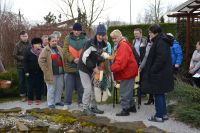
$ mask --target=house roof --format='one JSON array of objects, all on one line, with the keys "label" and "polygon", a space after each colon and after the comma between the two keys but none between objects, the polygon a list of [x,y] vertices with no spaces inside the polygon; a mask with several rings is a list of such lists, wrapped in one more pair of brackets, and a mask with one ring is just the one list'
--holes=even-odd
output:
[{"label": "house roof", "polygon": [[200,15],[200,0],[189,0],[185,2],[174,9],[167,14],[168,17],[176,17],[180,16],[195,15]]}]

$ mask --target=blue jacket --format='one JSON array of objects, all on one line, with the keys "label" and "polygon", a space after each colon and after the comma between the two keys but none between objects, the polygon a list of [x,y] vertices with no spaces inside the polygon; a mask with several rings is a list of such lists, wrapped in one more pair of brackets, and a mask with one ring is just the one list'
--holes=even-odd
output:
[{"label": "blue jacket", "polygon": [[173,44],[171,47],[171,53],[172,63],[173,65],[177,64],[181,65],[183,58],[182,50],[180,45],[178,41],[174,39]]},{"label": "blue jacket", "polygon": [[110,43],[108,42],[107,41],[107,45],[103,50],[109,54],[110,55],[112,55],[112,48]]}]

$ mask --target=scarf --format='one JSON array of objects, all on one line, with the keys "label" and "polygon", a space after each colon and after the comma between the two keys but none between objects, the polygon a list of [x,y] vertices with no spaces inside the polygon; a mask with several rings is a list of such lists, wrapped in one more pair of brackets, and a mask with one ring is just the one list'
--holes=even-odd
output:
[{"label": "scarf", "polygon": [[31,48],[31,52],[38,57],[39,57],[40,54],[42,50],[42,48],[36,48],[38,49]]}]

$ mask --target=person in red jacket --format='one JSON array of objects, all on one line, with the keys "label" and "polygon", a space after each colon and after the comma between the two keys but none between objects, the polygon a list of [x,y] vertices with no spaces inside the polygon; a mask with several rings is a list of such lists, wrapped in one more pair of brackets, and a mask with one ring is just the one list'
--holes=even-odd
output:
[{"label": "person in red jacket", "polygon": [[111,66],[111,71],[113,72],[115,81],[116,80],[120,80],[120,93],[121,101],[120,103],[122,107],[122,111],[116,114],[116,116],[128,116],[130,112],[136,112],[136,109],[133,98],[133,93],[134,79],[137,75],[138,71],[138,68],[136,60],[132,52],[131,46],[127,39],[126,39],[123,37],[121,32],[117,29],[110,33],[110,35],[115,45],[114,50],[115,51],[113,57],[113,63]]}]

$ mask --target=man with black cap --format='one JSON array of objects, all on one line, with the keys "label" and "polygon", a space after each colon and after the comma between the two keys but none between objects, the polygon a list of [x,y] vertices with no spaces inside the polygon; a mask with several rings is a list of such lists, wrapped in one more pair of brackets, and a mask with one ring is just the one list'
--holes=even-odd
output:
[{"label": "man with black cap", "polygon": [[103,24],[99,24],[97,28],[96,35],[91,39],[86,42],[82,53],[80,57],[80,59],[78,63],[78,67],[82,85],[83,85],[84,91],[82,100],[83,104],[83,115],[90,116],[94,116],[97,114],[102,114],[105,112],[98,109],[97,106],[95,99],[94,92],[94,87],[92,83],[92,79],[94,78],[95,73],[99,73],[99,67],[100,63],[104,61],[104,59],[101,55],[101,54],[103,50],[106,46],[106,44],[103,39],[106,34],[106,29],[104,25]]},{"label": "man with black cap", "polygon": [[71,104],[72,104],[72,99],[73,89],[76,89],[78,94],[78,103],[79,107],[82,103],[83,89],[83,88],[81,83],[79,74],[77,68],[77,64],[78,62],[86,40],[86,35],[83,31],[82,33],[82,28],[81,24],[77,22],[73,26],[73,31],[67,36],[66,37],[64,41],[63,53],[64,55],[64,61],[65,79],[65,83],[64,102],[64,109],[69,109]]},{"label": "man with black cap", "polygon": [[24,57],[24,68],[25,74],[27,78],[28,84],[28,105],[30,105],[32,104],[34,99],[34,94],[35,96],[35,104],[38,105],[41,103],[41,97],[43,86],[43,74],[38,63],[38,58],[42,50],[42,40],[39,38],[33,38],[31,41],[32,47],[27,49],[25,52]]}]

